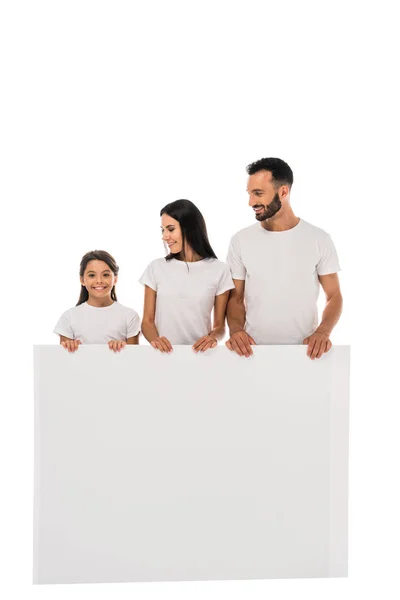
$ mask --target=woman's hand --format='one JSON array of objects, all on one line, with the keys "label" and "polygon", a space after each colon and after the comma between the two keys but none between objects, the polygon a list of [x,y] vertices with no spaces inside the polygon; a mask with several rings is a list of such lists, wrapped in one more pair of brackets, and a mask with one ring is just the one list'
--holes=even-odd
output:
[{"label": "woman's hand", "polygon": [[173,349],[171,344],[169,341],[166,337],[158,337],[153,340],[150,343],[152,347],[161,351],[161,352],[165,352],[170,353]]},{"label": "woman's hand", "polygon": [[192,347],[195,353],[202,352],[204,352],[211,348],[213,348],[217,346],[218,342],[217,338],[209,334],[205,336],[204,336],[195,342]]},{"label": "woman's hand", "polygon": [[110,340],[108,343],[109,349],[114,351],[115,352],[120,352],[122,348],[124,348],[126,344],[126,341],[118,340]]},{"label": "woman's hand", "polygon": [[69,339],[62,341],[61,340],[61,345],[70,352],[75,352],[81,344],[81,341],[77,339],[78,340],[74,340]]}]

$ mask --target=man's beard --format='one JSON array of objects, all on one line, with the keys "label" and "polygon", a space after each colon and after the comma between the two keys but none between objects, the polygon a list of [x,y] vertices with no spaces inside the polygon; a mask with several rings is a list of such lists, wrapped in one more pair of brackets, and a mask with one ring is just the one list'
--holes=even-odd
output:
[{"label": "man's beard", "polygon": [[268,204],[263,212],[257,215],[256,213],[256,219],[259,221],[263,221],[272,217],[281,209],[282,205],[282,204],[279,198],[279,194],[277,192],[270,204]]}]

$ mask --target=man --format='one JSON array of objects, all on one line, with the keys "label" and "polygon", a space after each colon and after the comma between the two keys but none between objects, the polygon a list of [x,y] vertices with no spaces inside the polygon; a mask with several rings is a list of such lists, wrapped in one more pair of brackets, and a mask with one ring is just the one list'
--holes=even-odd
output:
[{"label": "man", "polygon": [[[337,273],[340,268],[335,248],[329,235],[324,231],[295,216],[290,204],[290,193],[293,182],[293,171],[283,160],[276,158],[264,158],[247,166],[249,206],[253,209],[257,222],[235,234],[231,241],[227,258],[235,286],[230,295],[227,312],[230,337],[226,344],[229,349],[235,351],[241,356],[251,356],[251,344],[307,344],[307,355],[312,359],[319,358],[332,347],[330,335],[340,316],[342,308],[342,297]],[[326,295],[326,302],[321,322],[318,326],[317,301],[320,283]]]}]

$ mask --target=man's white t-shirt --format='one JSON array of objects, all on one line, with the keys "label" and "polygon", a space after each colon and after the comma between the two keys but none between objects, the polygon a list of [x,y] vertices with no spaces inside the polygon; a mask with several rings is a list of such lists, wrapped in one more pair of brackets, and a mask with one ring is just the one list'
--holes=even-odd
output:
[{"label": "man's white t-shirt", "polygon": [[187,263],[174,258],[168,261],[160,257],[149,264],[139,281],[157,292],[155,322],[160,337],[165,337],[174,345],[191,345],[211,331],[211,315],[216,297],[235,287],[227,265],[217,259],[211,258],[205,258],[199,261]]},{"label": "man's white t-shirt", "polygon": [[84,344],[105,344],[112,340],[120,340],[124,341],[139,334],[141,325],[139,315],[131,308],[126,307],[117,302],[105,307],[95,307],[90,305],[85,302],[68,310],[62,314],[54,329],[54,333],[73,339],[78,339]]},{"label": "man's white t-shirt", "polygon": [[293,229],[277,232],[265,230],[259,222],[240,231],[232,237],[227,258],[233,279],[245,280],[246,332],[253,337],[257,344],[301,344],[305,338],[315,331],[318,325],[317,302],[320,286],[317,276],[331,274],[340,271],[337,254],[330,236],[323,230],[301,219]]}]

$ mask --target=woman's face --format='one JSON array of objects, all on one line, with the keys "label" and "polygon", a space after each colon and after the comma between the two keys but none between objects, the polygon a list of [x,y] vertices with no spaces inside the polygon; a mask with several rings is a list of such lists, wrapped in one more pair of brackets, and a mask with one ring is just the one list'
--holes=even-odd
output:
[{"label": "woman's face", "polygon": [[80,278],[81,284],[86,287],[90,298],[102,298],[111,295],[111,291],[117,280],[117,278],[105,262],[98,260],[90,260],[85,269],[83,277]]},{"label": "woman's face", "polygon": [[182,235],[180,226],[178,221],[174,219],[168,215],[164,213],[162,216],[161,222],[162,238],[164,242],[168,247],[169,251],[174,254],[181,252],[182,248]]}]

